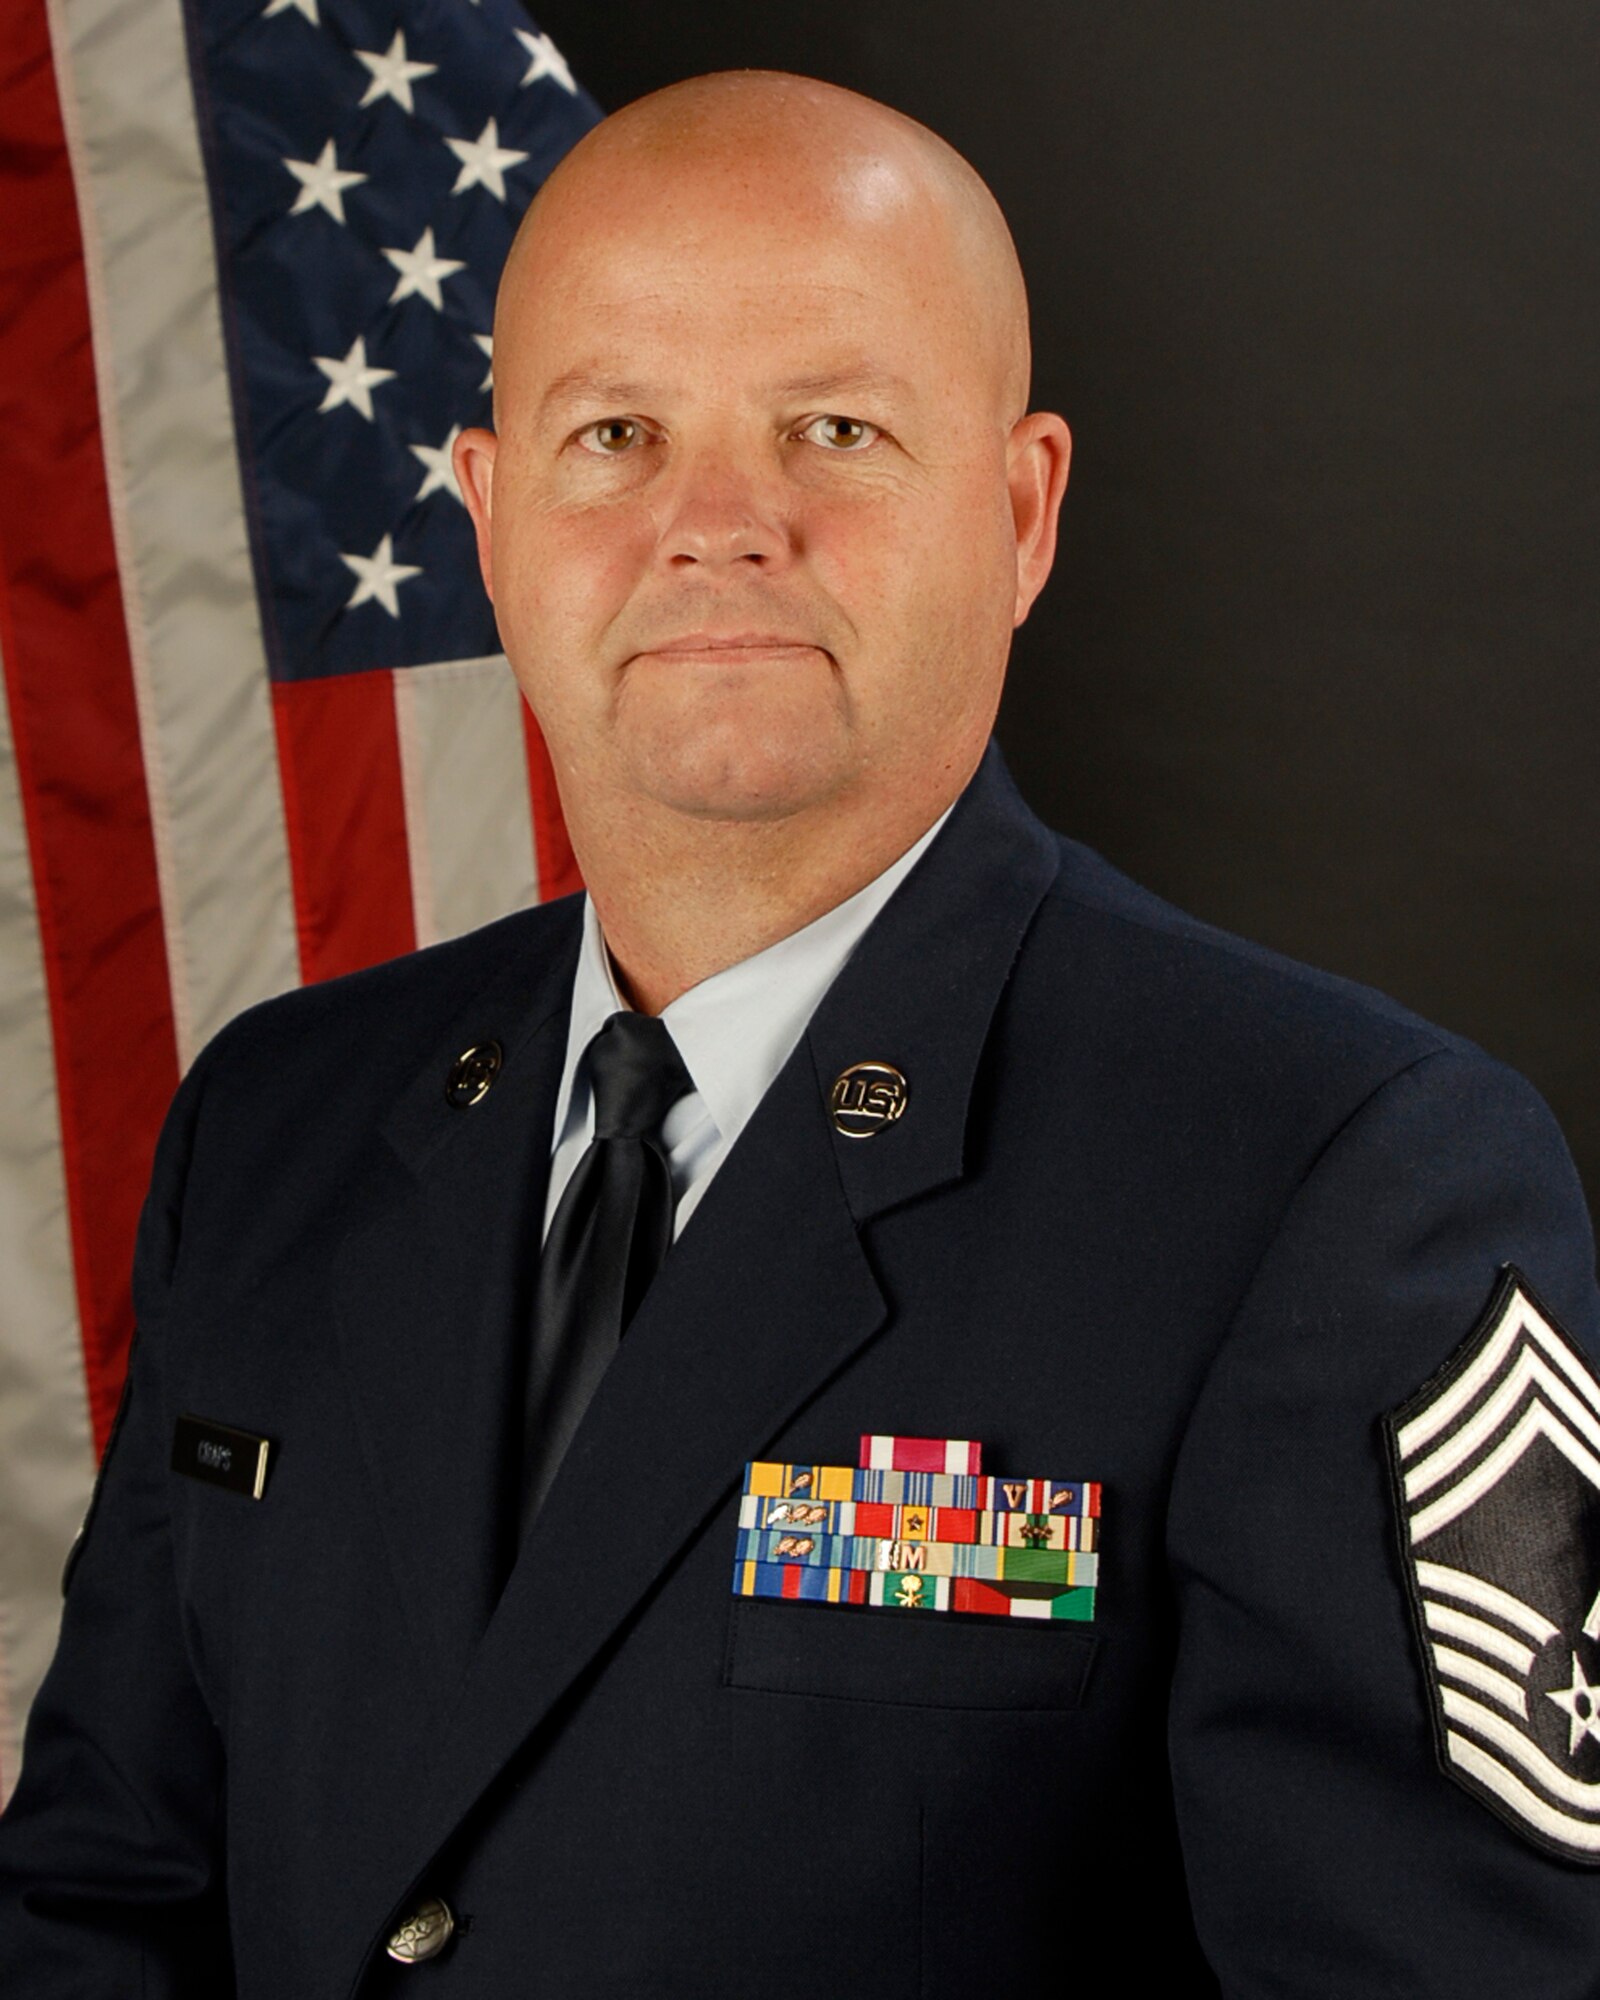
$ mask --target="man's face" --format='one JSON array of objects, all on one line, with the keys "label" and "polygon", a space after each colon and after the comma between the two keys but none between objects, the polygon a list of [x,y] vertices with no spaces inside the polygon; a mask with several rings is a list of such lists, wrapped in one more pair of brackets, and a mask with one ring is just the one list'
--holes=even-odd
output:
[{"label": "man's face", "polygon": [[1012,627],[1023,613],[1007,458],[1013,448],[993,352],[950,270],[950,228],[870,160],[785,190],[769,173],[630,171],[558,207],[510,278],[497,335],[498,440],[487,497],[486,571],[511,664],[549,742],[567,803],[641,796],[685,815],[740,819],[778,818],[872,789],[923,787],[947,799],[977,761],[993,719]]}]

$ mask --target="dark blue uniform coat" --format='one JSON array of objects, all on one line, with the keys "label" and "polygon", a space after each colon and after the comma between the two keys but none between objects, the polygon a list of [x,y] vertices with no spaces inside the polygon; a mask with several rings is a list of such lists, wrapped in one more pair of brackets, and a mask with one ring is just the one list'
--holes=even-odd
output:
[{"label": "dark blue uniform coat", "polygon": [[[1591,2000],[1600,1989],[1600,1877],[1525,1838],[1439,1770],[1381,1426],[1460,1347],[1510,1261],[1591,1351],[1600,1332],[1585,1206],[1557,1130],[1530,1087],[1473,1048],[1378,997],[1191,922],[1029,816],[992,752],[946,828],[863,941],[673,1249],[600,1388],[529,1543],[511,1546],[518,1384],[581,914],[575,898],[249,1012],[216,1038],[182,1086],[162,1141],[138,1251],[132,1379],[0,1842],[0,1986],[29,2000],[336,2000],[388,1992],[481,2000],[836,2000],[1121,1990],[1125,1978],[1175,1996]],[[742,1467],[753,1457],[852,1465],[864,1431],[980,1439],[988,1472],[1104,1482],[1099,1597],[1088,1626],[735,1598],[730,1588]],[[187,1412],[271,1437],[276,1456],[259,1502],[168,1470],[176,1417]],[[910,1081],[904,1118],[866,1141],[836,1135],[826,1105],[835,1076],[876,1059]],[[431,1964],[391,1964],[383,1940],[421,1893],[443,1896],[461,1927]],[[445,1100],[451,1060],[491,1036],[506,1050],[499,1081],[469,1110]]]}]

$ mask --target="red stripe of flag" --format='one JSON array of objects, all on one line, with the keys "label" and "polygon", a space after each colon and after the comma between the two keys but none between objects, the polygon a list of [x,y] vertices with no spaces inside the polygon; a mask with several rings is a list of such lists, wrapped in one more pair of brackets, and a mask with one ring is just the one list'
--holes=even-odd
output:
[{"label": "red stripe of flag", "polygon": [[75,1275],[91,1416],[97,1447],[103,1447],[121,1385],[131,1327],[129,1285],[132,1244],[155,1139],[179,1074],[155,855],[103,458],[82,242],[42,0],[12,0],[0,13],[0,181],[9,189],[0,266],[0,633],[45,964]]},{"label": "red stripe of flag", "polygon": [[391,671],[382,670],[277,684],[272,692],[302,976],[308,983],[349,971],[413,950],[416,943],[398,729]]}]

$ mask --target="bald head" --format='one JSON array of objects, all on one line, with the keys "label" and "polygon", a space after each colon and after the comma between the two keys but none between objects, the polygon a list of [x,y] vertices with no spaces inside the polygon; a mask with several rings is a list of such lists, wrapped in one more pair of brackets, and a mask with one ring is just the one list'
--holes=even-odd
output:
[{"label": "bald head", "polygon": [[789,217],[808,235],[829,231],[875,247],[872,254],[903,263],[912,291],[964,351],[963,359],[984,382],[997,420],[1008,427],[1026,410],[1031,365],[1026,292],[1016,250],[1000,208],[982,178],[948,142],[907,116],[853,91],[801,76],[752,69],[694,77],[634,101],[590,131],[551,173],[524,217],[505,269],[496,319],[497,414],[513,390],[522,307],[545,290],[574,249],[606,234],[621,219],[650,212],[690,259],[705,240]]}]

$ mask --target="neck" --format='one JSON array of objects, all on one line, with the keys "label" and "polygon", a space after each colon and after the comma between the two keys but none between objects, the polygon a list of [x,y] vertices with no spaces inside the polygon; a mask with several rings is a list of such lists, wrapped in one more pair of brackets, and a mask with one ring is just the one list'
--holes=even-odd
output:
[{"label": "neck", "polygon": [[803,928],[866,886],[916,843],[960,791],[958,783],[947,798],[919,798],[888,808],[878,799],[867,813],[831,806],[768,821],[702,819],[672,811],[647,800],[607,801],[602,809],[569,808],[568,825],[584,880],[596,909],[625,998],[641,1011],[656,1015],[687,989]]}]

